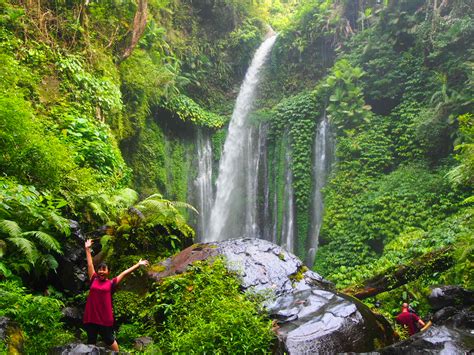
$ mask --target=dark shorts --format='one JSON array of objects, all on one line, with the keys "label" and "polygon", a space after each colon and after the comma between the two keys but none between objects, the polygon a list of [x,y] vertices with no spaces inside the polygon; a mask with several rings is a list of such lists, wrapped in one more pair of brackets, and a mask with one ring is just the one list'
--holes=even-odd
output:
[{"label": "dark shorts", "polygon": [[88,338],[87,343],[90,344],[96,344],[98,334],[100,334],[104,342],[108,347],[114,343],[115,339],[113,326],[104,326],[92,323],[85,323],[84,327],[87,333]]}]

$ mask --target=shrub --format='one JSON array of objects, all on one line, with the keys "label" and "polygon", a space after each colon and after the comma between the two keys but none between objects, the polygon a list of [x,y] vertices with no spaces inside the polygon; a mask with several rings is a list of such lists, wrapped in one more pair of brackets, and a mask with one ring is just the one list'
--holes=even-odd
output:
[{"label": "shrub", "polygon": [[6,316],[18,323],[22,330],[26,339],[25,346],[25,353],[30,354],[47,353],[51,347],[67,343],[73,339],[72,335],[64,330],[60,321],[62,315],[61,312],[63,305],[61,301],[48,297],[34,295],[27,293],[25,288],[15,281],[5,281],[0,283],[0,316]]},{"label": "shrub", "polygon": [[205,353],[269,353],[273,337],[271,330],[271,321],[264,315],[260,313],[258,305],[239,291],[240,286],[237,277],[226,269],[224,261],[218,257],[212,264],[208,262],[196,262],[189,269],[187,273],[166,278],[157,287],[155,292],[148,299],[154,304],[151,309],[154,318],[159,321],[163,320],[163,331],[157,334],[161,348],[164,352]]}]

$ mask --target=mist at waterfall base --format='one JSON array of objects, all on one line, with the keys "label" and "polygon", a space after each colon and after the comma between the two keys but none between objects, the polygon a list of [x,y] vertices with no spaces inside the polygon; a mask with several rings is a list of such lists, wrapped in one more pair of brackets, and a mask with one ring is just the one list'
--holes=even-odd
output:
[{"label": "mist at waterfall base", "polygon": [[[262,238],[279,244],[290,252],[294,252],[296,240],[296,216],[291,162],[292,156],[288,136],[285,137],[286,145],[284,183],[284,196],[280,210],[281,215],[281,229],[277,231],[278,210],[276,190],[270,194],[269,170],[267,156],[267,123],[253,124],[248,118],[253,109],[254,100],[258,95],[258,86],[262,70],[274,44],[277,36],[271,36],[263,42],[256,52],[240,89],[229,126],[220,162],[219,171],[214,190],[212,184],[212,152],[209,135],[199,132],[197,136],[198,174],[194,182],[197,205],[200,214],[198,218],[197,229],[198,239],[203,242],[219,241],[238,238]],[[315,134],[313,172],[313,195],[310,219],[311,223],[306,244],[308,252],[305,263],[311,266],[317,247],[323,211],[321,190],[325,183],[330,163],[331,143],[328,123],[325,115],[319,123]]]}]

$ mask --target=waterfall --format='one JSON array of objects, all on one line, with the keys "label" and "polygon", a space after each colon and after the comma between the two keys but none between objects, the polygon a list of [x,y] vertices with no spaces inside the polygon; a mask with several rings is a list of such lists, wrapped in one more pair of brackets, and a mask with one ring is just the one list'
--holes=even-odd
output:
[{"label": "waterfall", "polygon": [[291,168],[291,156],[290,151],[288,148],[286,152],[285,175],[285,181],[284,200],[285,202],[283,215],[280,244],[284,247],[287,251],[294,252],[295,242],[295,223],[294,225],[295,217],[294,195],[293,182],[293,178]]},{"label": "waterfall", "polygon": [[197,135],[198,174],[194,182],[197,196],[197,205],[199,213],[197,227],[197,231],[198,235],[201,239],[209,233],[209,221],[213,198],[212,179],[212,149],[209,134],[198,130]]},{"label": "waterfall", "polygon": [[314,156],[313,169],[313,188],[312,209],[311,222],[307,244],[307,254],[305,264],[311,267],[313,265],[315,254],[317,250],[319,239],[319,234],[323,217],[323,204],[322,189],[325,185],[332,161],[333,140],[330,133],[329,124],[326,115],[324,114],[317,127],[317,132],[315,136],[313,158]]},{"label": "waterfall", "polygon": [[214,241],[242,237],[258,237],[257,217],[257,198],[258,162],[260,155],[257,135],[258,131],[246,120],[252,109],[260,72],[277,36],[273,35],[265,40],[255,53],[237,98],[220,162],[218,178],[216,184],[216,197],[211,211],[210,226],[210,233],[204,236],[203,241]]}]

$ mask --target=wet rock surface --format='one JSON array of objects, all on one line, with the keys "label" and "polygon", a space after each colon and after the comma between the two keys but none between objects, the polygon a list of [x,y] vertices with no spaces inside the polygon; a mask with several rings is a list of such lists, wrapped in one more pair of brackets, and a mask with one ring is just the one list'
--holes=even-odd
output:
[{"label": "wet rock surface", "polygon": [[433,288],[428,299],[431,307],[436,311],[446,307],[464,307],[474,305],[474,291],[463,289],[462,287],[450,285]]},{"label": "wet rock surface", "polygon": [[261,239],[239,239],[220,242],[193,245],[174,257],[167,260],[150,272],[150,276],[155,280],[177,273],[184,272],[187,266],[194,261],[207,259],[219,255],[225,256],[229,268],[233,270],[241,277],[243,290],[270,292],[272,296],[267,302],[267,308],[271,317],[275,319],[278,326],[276,331],[279,342],[277,352],[295,354],[333,353],[344,352],[364,352],[374,350],[376,346],[389,345],[392,341],[392,330],[386,321],[376,318],[368,308],[356,299],[335,292],[332,284],[313,271],[308,270],[298,258],[277,245]]},{"label": "wet rock surface", "polygon": [[424,332],[416,334],[405,341],[394,344],[379,351],[379,354],[388,355],[423,354],[439,354],[443,355],[462,354],[470,354],[474,349],[474,336],[468,332],[442,325],[442,326],[433,325]]},{"label": "wet rock surface", "polygon": [[51,355],[77,355],[86,354],[95,355],[111,354],[115,353],[105,348],[92,345],[85,344],[79,343],[73,343],[63,346],[55,348],[48,352]]},{"label": "wet rock surface", "polygon": [[74,327],[78,328],[82,326],[83,310],[78,308],[79,307],[65,307],[61,310],[62,316],[62,320],[67,324],[72,327]]},{"label": "wet rock surface", "polygon": [[71,238],[69,238],[63,246],[63,254],[58,257],[59,266],[57,269],[57,274],[52,283],[57,287],[75,294],[83,290],[87,284],[86,258],[85,257],[84,247],[85,237],[82,232],[78,223],[72,220],[70,221],[71,233]]}]

